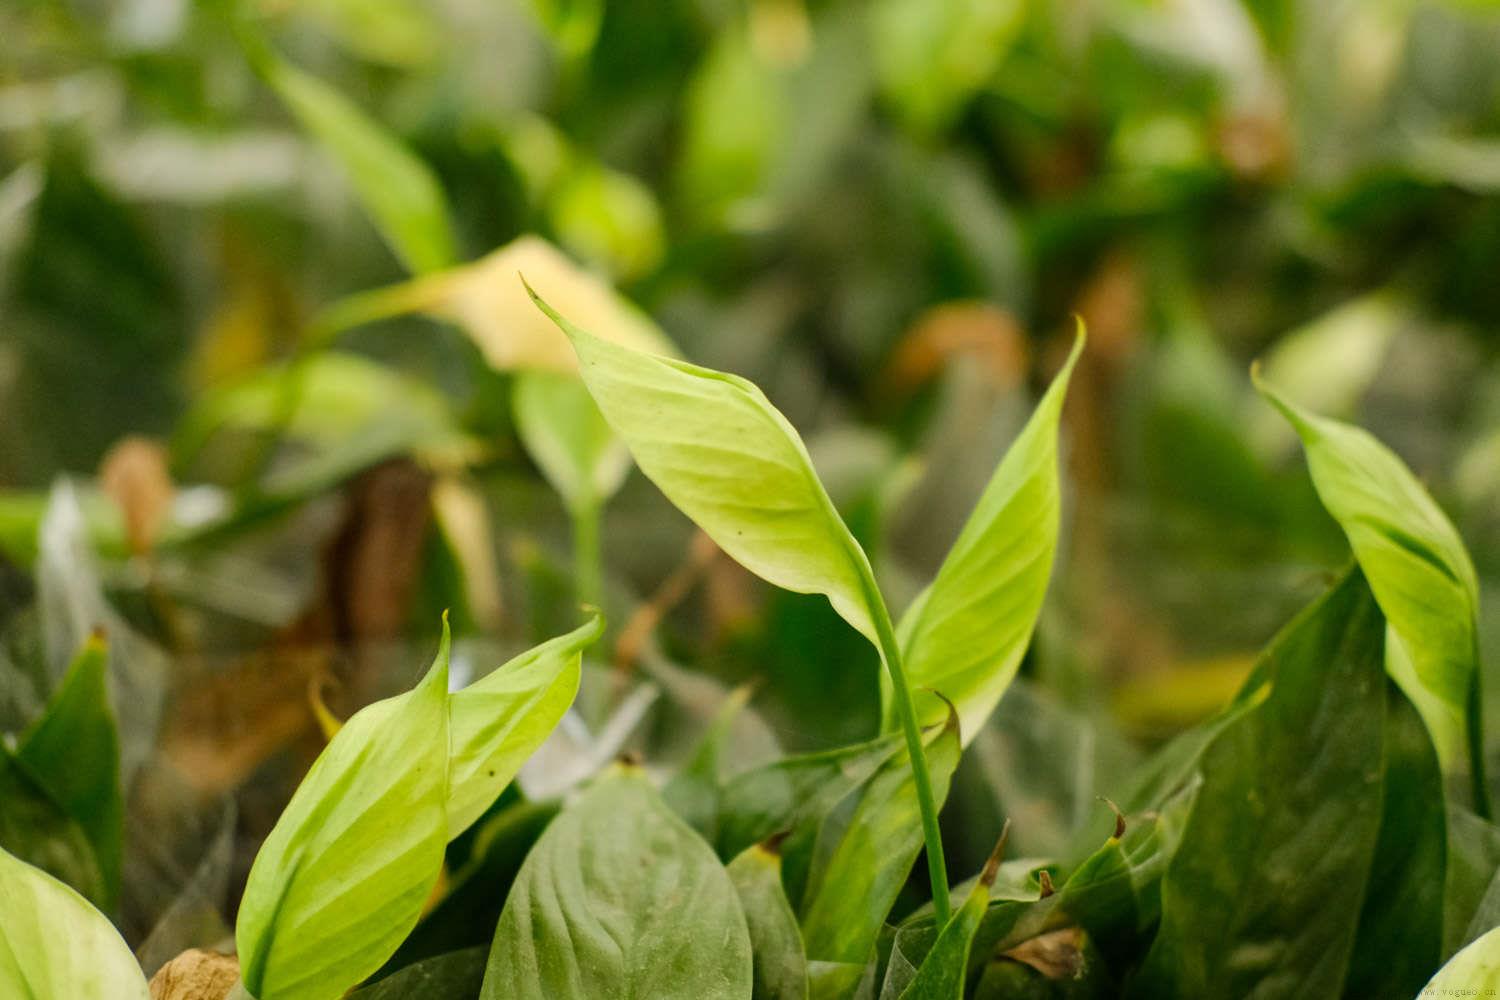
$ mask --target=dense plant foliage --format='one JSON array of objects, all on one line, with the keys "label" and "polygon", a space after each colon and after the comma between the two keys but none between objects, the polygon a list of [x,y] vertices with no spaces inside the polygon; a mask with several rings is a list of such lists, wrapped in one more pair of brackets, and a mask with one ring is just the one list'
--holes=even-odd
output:
[{"label": "dense plant foliage", "polygon": [[1500,991],[1500,827],[1494,816],[1493,670],[1500,377],[1483,334],[1495,321],[1497,16],[1482,4],[1022,2],[473,3],[122,4],[109,16],[46,0],[1,11],[0,201],[0,999],[432,1000],[1004,1000],[1010,998],[1392,997]]}]

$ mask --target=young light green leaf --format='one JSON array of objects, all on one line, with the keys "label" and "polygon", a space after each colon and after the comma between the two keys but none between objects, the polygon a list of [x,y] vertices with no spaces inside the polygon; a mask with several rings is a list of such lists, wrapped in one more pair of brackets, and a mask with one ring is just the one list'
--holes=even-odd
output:
[{"label": "young light green leaf", "polygon": [[808,1000],[808,968],[800,930],[782,885],[780,851],[774,842],[765,842],[746,849],[726,867],[738,895],[748,926],[754,960],[754,987],[751,1000]]},{"label": "young light green leaf", "polygon": [[512,408],[517,432],[526,449],[571,512],[578,516],[595,512],[620,488],[630,468],[630,453],[610,429],[585,386],[573,375],[540,371],[518,372],[512,398]]},{"label": "young light green leaf", "polygon": [[1485,799],[1477,732],[1470,732],[1469,713],[1476,701],[1479,679],[1476,630],[1479,594],[1475,570],[1456,529],[1411,472],[1392,451],[1362,429],[1314,414],[1291,403],[1256,377],[1259,391],[1286,416],[1302,439],[1314,484],[1324,505],[1340,524],[1398,642],[1387,644],[1387,670],[1417,708],[1429,730],[1445,771],[1470,774],[1482,812]]},{"label": "young light green leaf", "polygon": [[105,913],[114,911],[120,886],[124,805],[120,785],[119,748],[116,723],[107,688],[108,649],[101,634],[88,638],[43,714],[21,740],[15,752],[15,762],[84,830],[100,872],[100,895],[93,900]]},{"label": "young light green leaf", "polygon": [[[853,807],[846,820],[836,814],[824,823],[801,912],[808,959],[862,965],[871,957],[879,933],[906,880],[923,842],[917,797],[905,750],[892,758],[856,793]],[[960,753],[957,715],[951,713],[948,721],[927,743],[925,752],[938,803],[943,802]]]},{"label": "young light green leaf", "polygon": [[442,643],[432,666],[413,691],[369,705],[350,718],[315,762],[255,859],[240,907],[236,934],[243,986],[257,1000],[334,1000],[381,966],[416,923],[441,869],[448,839],[445,812],[449,747],[448,663],[449,637],[445,620]]},{"label": "young light green leaf", "polygon": [[1418,996],[1428,997],[1490,996],[1500,989],[1500,927],[1496,927],[1459,951],[1432,978]]},{"label": "young light green leaf", "polygon": [[[1069,379],[1085,341],[1081,325],[1071,354],[1032,416],[999,465],[930,587],[920,595],[903,616],[898,631],[908,677],[913,687],[936,690],[957,706],[965,746],[975,737],[1013,679],[1028,645],[1047,589],[1057,545],[1060,511],[1057,443],[1060,417]],[[890,677],[881,675],[885,726],[891,730],[899,725]],[[945,708],[937,698],[927,701],[925,722],[936,722]]]},{"label": "young light green leaf", "polygon": [[258,40],[251,40],[248,47],[257,69],[287,105],[304,128],[315,137],[340,164],[388,245],[412,272],[427,272],[453,265],[457,254],[444,193],[430,168],[361,109],[329,85],[287,63]]},{"label": "young light green leaf", "polygon": [[613,344],[576,327],[532,292],[535,303],[568,335],[578,356],[581,376],[608,422],[625,441],[638,465],[666,496],[741,565],[775,585],[799,593],[824,593],[842,617],[873,642],[877,642],[872,577],[866,556],[840,518],[814,470],[806,448],[794,428],[755,385],[740,377]]},{"label": "young light green leaf", "polygon": [[1352,570],[1334,589],[1298,617],[1275,639],[1261,660],[1270,689],[1262,701],[1219,732],[1201,760],[1202,786],[1161,886],[1161,924],[1131,995],[1145,998],[1268,995],[1311,998],[1342,995],[1380,829],[1386,684],[1383,673],[1384,622],[1362,575]]},{"label": "young light green leaf", "polygon": [[44,1000],[149,1000],[148,985],[128,946],[108,920],[71,888],[0,849],[0,996]]},{"label": "young light green leaf", "polygon": [[730,878],[707,844],[671,812],[640,769],[622,765],[604,776],[556,819],[533,848],[511,890],[494,939],[481,1000],[554,1000],[563,996],[609,1000],[682,997],[697,1000],[744,1000],[752,994],[753,970],[749,931]]},{"label": "young light green leaf", "polygon": [[447,812],[448,835],[451,840],[473,824],[499,796],[533,752],[551,733],[573,702],[580,680],[582,650],[597,640],[604,630],[603,619],[597,615],[571,633],[548,640],[451,696],[451,750]]}]

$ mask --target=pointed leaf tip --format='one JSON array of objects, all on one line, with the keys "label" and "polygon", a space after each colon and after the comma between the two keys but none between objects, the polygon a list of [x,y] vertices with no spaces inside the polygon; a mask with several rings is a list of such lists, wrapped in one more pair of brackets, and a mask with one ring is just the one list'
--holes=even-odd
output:
[{"label": "pointed leaf tip", "polygon": [[996,880],[1001,862],[1003,861],[1011,828],[1011,821],[1008,817],[1003,824],[1001,833],[981,873],[980,882],[987,889],[992,887]]}]

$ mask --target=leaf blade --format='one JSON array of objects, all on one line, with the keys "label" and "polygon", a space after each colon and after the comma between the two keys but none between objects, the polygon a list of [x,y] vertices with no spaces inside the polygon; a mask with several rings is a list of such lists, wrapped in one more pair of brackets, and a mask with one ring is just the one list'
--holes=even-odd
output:
[{"label": "leaf blade", "polygon": [[743,1000],[752,993],[753,971],[749,933],[730,878],[707,844],[671,812],[638,768],[619,768],[603,777],[549,826],[526,860],[508,898],[493,943],[481,996],[482,1000],[547,1000],[563,996],[615,998],[683,996],[709,1000]]},{"label": "leaf blade", "polygon": [[602,617],[596,614],[584,625],[529,650],[451,696],[451,746],[447,808],[448,838],[454,838],[478,820],[516,775],[522,765],[553,730],[572,703],[579,687],[582,650],[597,640],[605,628]]},{"label": "leaf blade", "polygon": [[801,436],[755,385],[741,378],[678,360],[640,352],[597,338],[564,318],[533,292],[533,301],[568,335],[579,358],[580,374],[608,422],[625,441],[640,468],[668,498],[744,568],[786,590],[826,595],[840,615],[873,643],[877,640],[868,561],[819,482]]},{"label": "leaf blade", "polygon": [[144,976],[126,944],[109,921],[71,888],[0,849],[0,956],[0,994],[10,997],[66,997],[78,1000],[148,1000],[149,992]]},{"label": "leaf blade", "polygon": [[441,868],[448,834],[445,816],[449,732],[447,684],[449,640],[445,621],[442,644],[431,668],[413,691],[369,705],[349,719],[314,764],[255,859],[242,901],[236,931],[243,983],[253,996],[293,1000],[320,1000],[343,993],[380,967],[414,926]]},{"label": "leaf blade", "polygon": [[[1081,323],[1069,358],[999,465],[934,579],[903,616],[898,629],[907,675],[914,689],[933,688],[957,706],[966,747],[979,732],[1014,677],[1031,638],[1050,579],[1061,522],[1057,443],[1061,412],[1069,380],[1085,343]],[[881,686],[886,728],[898,726],[890,678],[882,674]],[[943,705],[930,698],[924,722],[940,720]]]}]

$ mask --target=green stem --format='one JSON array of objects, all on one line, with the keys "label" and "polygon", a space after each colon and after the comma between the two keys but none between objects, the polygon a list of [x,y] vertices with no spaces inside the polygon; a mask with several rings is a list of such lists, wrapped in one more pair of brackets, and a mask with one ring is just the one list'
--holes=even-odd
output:
[{"label": "green stem", "polygon": [[602,514],[600,504],[580,504],[570,510],[572,520],[575,596],[580,603],[599,607],[602,597],[602,560],[600,534]]},{"label": "green stem", "polygon": [[862,561],[862,584],[866,592],[866,603],[872,609],[880,652],[891,678],[896,710],[904,734],[912,769],[922,824],[931,885],[936,926],[940,931],[947,923],[952,912],[945,860],[938,818],[938,810],[912,695],[904,670],[892,622],[866,559]]}]

